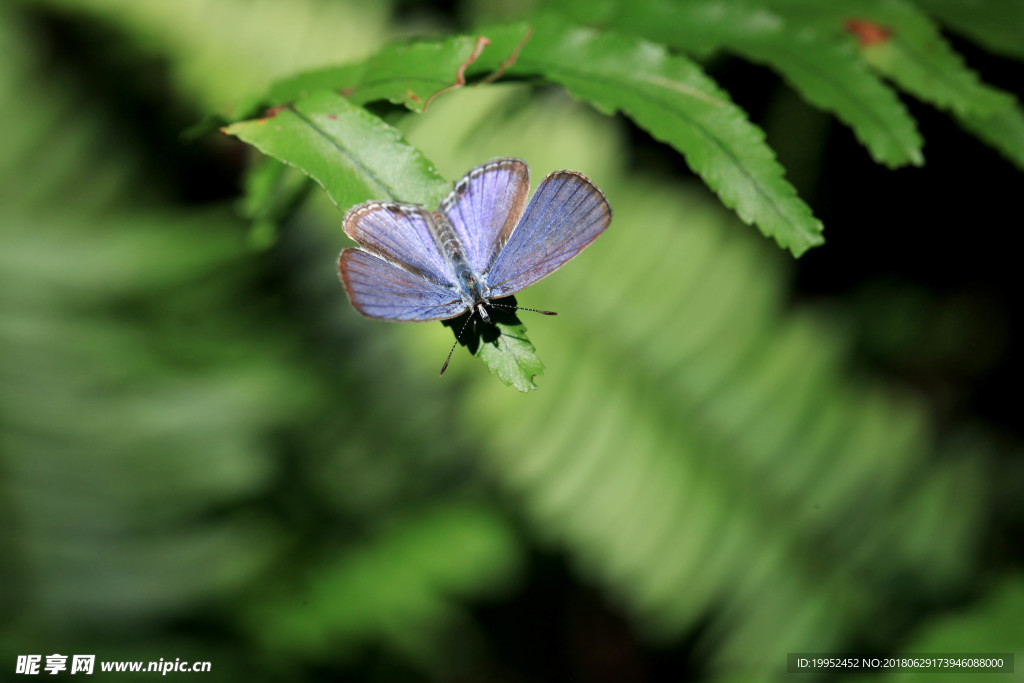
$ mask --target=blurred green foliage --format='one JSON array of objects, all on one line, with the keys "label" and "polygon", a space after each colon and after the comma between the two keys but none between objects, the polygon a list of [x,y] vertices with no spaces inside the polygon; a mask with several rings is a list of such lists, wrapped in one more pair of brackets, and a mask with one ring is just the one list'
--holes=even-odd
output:
[{"label": "blurred green foliage", "polygon": [[[988,309],[867,275],[853,296],[794,302],[791,259],[745,229],[701,186],[635,160],[637,137],[622,120],[602,116],[558,91],[513,83],[447,93],[420,115],[386,107],[375,109],[449,181],[494,155],[525,157],[535,181],[558,168],[580,169],[604,189],[616,213],[612,228],[572,265],[519,295],[520,303],[563,313],[528,322],[548,369],[536,393],[510,392],[459,353],[442,381],[435,374],[451,336],[441,325],[388,325],[362,319],[349,307],[334,270],[342,211],[291,168],[246,157],[259,170],[242,179],[243,145],[216,134],[184,146],[180,132],[205,113],[261,96],[279,76],[363,58],[400,33],[428,32],[447,18],[424,7],[304,0],[152,2],[46,0],[0,7],[0,94],[6,104],[0,143],[0,651],[9,673],[18,654],[95,653],[99,659],[209,659],[218,680],[772,680],[782,677],[786,651],[1024,651],[1019,621],[1021,556],[997,548],[1020,521],[1019,471],[995,465],[1020,461],[1013,440],[968,411],[949,416],[947,401],[865,371],[864,351],[913,377],[938,364],[978,374],[1009,352]],[[570,599],[534,589],[551,581],[550,557],[565,561],[566,592],[622,626],[575,618]],[[537,662],[548,621],[564,639]],[[991,331],[979,348],[963,330],[971,324]],[[940,17],[957,14],[955,2],[926,2]],[[198,167],[204,182],[226,182],[227,189],[198,187],[188,174]],[[493,20],[484,2],[466,11]],[[603,660],[616,647],[634,660]]]}]

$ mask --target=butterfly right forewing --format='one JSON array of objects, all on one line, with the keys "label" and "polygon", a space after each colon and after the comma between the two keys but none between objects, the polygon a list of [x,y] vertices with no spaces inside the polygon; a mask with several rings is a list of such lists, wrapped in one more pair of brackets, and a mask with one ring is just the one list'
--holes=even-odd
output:
[{"label": "butterfly right forewing", "polygon": [[607,228],[611,220],[611,209],[604,195],[585,175],[572,171],[559,171],[550,174],[542,181],[503,249],[497,254],[486,277],[491,297],[499,297],[515,293],[547,276],[579,253]]}]

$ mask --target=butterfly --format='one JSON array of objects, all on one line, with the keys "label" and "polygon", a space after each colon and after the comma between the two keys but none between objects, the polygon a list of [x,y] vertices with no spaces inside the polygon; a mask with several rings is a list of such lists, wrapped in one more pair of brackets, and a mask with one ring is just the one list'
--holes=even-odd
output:
[{"label": "butterfly", "polygon": [[603,193],[583,174],[567,170],[552,172],[542,180],[529,203],[529,171],[526,162],[513,158],[498,158],[476,167],[459,180],[434,213],[419,205],[372,201],[355,206],[344,216],[343,229],[360,247],[343,249],[338,260],[339,274],[353,307],[364,316],[396,321],[425,321],[451,319],[469,311],[487,323],[491,323],[490,309],[494,299],[509,296],[548,276],[582,251],[608,227],[613,213]]}]

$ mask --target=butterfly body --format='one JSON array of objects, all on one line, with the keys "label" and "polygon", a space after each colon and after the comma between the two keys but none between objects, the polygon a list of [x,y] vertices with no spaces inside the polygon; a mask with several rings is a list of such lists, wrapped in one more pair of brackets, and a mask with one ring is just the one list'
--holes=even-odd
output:
[{"label": "butterfly body", "polygon": [[353,207],[344,218],[344,231],[361,246],[343,250],[339,259],[339,274],[354,308],[368,317],[399,321],[421,321],[453,318],[469,310],[490,323],[487,307],[491,299],[509,296],[550,274],[576,255],[605,230],[611,219],[611,210],[601,191],[586,177],[570,170],[551,173],[542,181],[528,206],[529,174],[525,161],[501,157],[470,170],[433,213],[418,205],[373,201]]},{"label": "butterfly body", "polygon": [[462,302],[465,306],[464,310],[475,310],[485,322],[491,323],[485,304],[489,298],[484,276],[476,271],[466,255],[466,250],[451,223],[442,212],[434,212],[431,233],[445,261],[454,277],[453,282]]}]

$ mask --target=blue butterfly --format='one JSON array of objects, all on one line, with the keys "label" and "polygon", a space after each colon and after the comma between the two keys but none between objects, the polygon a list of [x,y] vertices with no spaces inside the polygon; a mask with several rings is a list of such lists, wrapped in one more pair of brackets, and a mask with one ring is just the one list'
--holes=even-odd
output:
[{"label": "blue butterfly", "polygon": [[344,218],[344,232],[361,246],[343,250],[339,258],[339,273],[353,307],[365,316],[398,321],[424,321],[449,319],[470,311],[489,324],[491,300],[512,295],[552,273],[579,253],[608,227],[613,212],[602,192],[583,174],[566,170],[551,173],[543,179],[529,203],[529,169],[523,160],[501,157],[470,170],[456,185],[434,213],[419,205],[385,202],[366,202],[351,209]]}]

